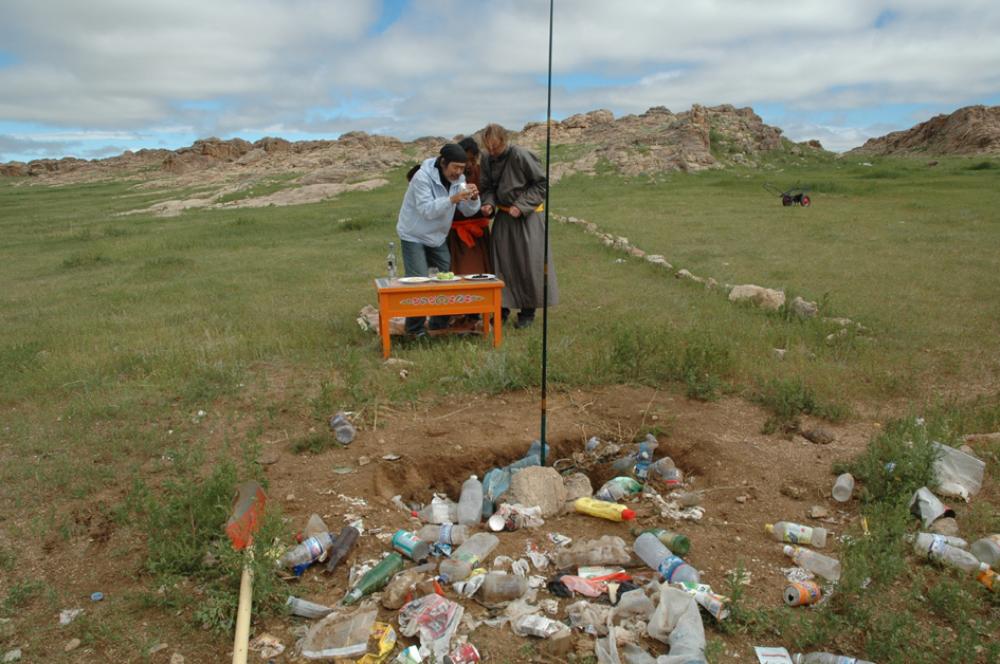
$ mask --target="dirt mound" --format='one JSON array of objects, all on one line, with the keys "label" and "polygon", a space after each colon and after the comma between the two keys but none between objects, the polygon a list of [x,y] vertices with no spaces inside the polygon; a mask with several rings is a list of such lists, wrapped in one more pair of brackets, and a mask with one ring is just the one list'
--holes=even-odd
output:
[{"label": "dirt mound", "polygon": [[918,153],[939,155],[1000,154],[1000,106],[977,105],[961,108],[950,114],[936,116],[907,130],[894,132],[878,138],[870,139],[861,147],[852,150],[847,154],[866,154],[885,155]]}]

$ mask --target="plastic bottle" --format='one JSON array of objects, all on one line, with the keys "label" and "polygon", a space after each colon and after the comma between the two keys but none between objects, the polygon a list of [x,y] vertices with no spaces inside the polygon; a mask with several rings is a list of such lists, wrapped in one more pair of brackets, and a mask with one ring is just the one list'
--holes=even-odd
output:
[{"label": "plastic bottle", "polygon": [[636,527],[631,530],[633,536],[638,536],[644,533],[650,533],[657,537],[669,550],[680,556],[685,556],[689,552],[691,544],[690,540],[682,534],[660,528],[640,529]]},{"label": "plastic bottle", "polygon": [[351,526],[345,526],[338,535],[329,553],[324,571],[326,573],[333,573],[340,562],[344,560],[357,541],[360,534],[358,530]]},{"label": "plastic bottle", "polygon": [[928,533],[919,533],[914,540],[913,549],[917,554],[962,570],[971,573],[978,573],[990,567],[986,563],[982,562],[969,552],[947,543],[946,539],[942,536]]},{"label": "plastic bottle", "polygon": [[289,612],[293,615],[313,619],[324,617],[335,610],[330,607],[305,600],[291,595],[285,603],[289,608]]},{"label": "plastic bottle", "polygon": [[832,582],[838,581],[841,573],[841,566],[838,560],[811,550],[795,546],[786,545],[783,549],[785,555],[790,556],[797,565]]},{"label": "plastic bottle", "polygon": [[835,500],[839,502],[845,502],[849,501],[853,493],[855,482],[853,476],[849,473],[843,473],[837,477],[832,489],[832,495]]},{"label": "plastic bottle", "polygon": [[683,480],[683,473],[674,463],[670,457],[663,457],[652,464],[649,469],[649,478],[661,482],[669,487],[679,485]]},{"label": "plastic bottle", "polygon": [[1000,562],[1000,534],[994,534],[979,540],[972,544],[970,551],[979,560],[985,563],[991,567],[997,567]]},{"label": "plastic bottle", "polygon": [[642,491],[642,485],[634,479],[630,477],[621,476],[613,478],[600,487],[596,493],[595,491],[594,497],[604,501],[615,502],[627,495],[638,493]]},{"label": "plastic bottle", "polygon": [[417,533],[418,538],[426,542],[433,544],[446,544],[456,546],[460,545],[468,539],[469,535],[468,528],[462,525],[443,524],[441,525],[425,525]]},{"label": "plastic bottle", "polygon": [[430,503],[417,512],[417,516],[423,521],[427,523],[436,524],[455,523],[457,520],[458,505],[447,498],[440,498],[436,495]]},{"label": "plastic bottle", "polygon": [[381,603],[386,609],[397,610],[405,604],[414,593],[414,589],[421,581],[426,573],[432,572],[435,566],[433,562],[406,570],[394,576],[386,586],[381,597]]},{"label": "plastic bottle", "polygon": [[700,576],[697,570],[675,555],[652,533],[643,533],[636,540],[633,547],[636,554],[647,566],[659,572],[663,579],[669,583],[687,582],[696,584],[700,582]]},{"label": "plastic bottle", "polygon": [[806,654],[796,654],[791,657],[794,664],[873,664],[872,662],[851,657],[835,655],[828,653],[810,653]]},{"label": "plastic bottle", "polygon": [[320,559],[332,547],[334,540],[332,533],[326,532],[305,540],[300,544],[286,551],[279,560],[279,565],[286,568],[293,568],[307,566]]},{"label": "plastic bottle", "polygon": [[612,464],[612,468],[615,473],[620,474],[633,472],[638,458],[638,453],[633,453],[616,459]]},{"label": "plastic bottle", "polygon": [[487,606],[494,605],[519,598],[524,595],[528,588],[527,579],[514,575],[501,572],[490,572],[485,575],[483,583],[477,592],[476,597]]},{"label": "plastic bottle", "polygon": [[636,458],[636,462],[634,466],[633,471],[635,478],[643,482],[648,479],[649,469],[652,461],[651,454],[646,443],[642,443]]},{"label": "plastic bottle", "polygon": [[318,514],[311,514],[303,531],[303,539],[319,535],[330,531],[329,528]]},{"label": "plastic bottle", "polygon": [[996,572],[989,568],[981,571],[977,576],[977,580],[985,587],[993,593],[1000,593],[1000,575]]},{"label": "plastic bottle", "polygon": [[489,533],[477,533],[464,542],[453,554],[451,558],[441,562],[439,568],[440,574],[446,577],[449,582],[461,581],[468,577],[474,567],[478,565],[495,549],[499,542],[497,537]]},{"label": "plastic bottle", "polygon": [[574,508],[577,512],[614,521],[626,521],[633,520],[637,514],[634,511],[619,504],[587,497],[582,497],[574,501]]},{"label": "plastic bottle", "polygon": [[421,562],[427,559],[430,554],[430,545],[418,537],[417,534],[401,529],[394,534],[391,541],[393,548],[405,556],[417,562]]},{"label": "plastic bottle", "polygon": [[395,279],[397,275],[395,246],[393,241],[389,241],[389,250],[387,258],[387,272],[389,280]]},{"label": "plastic bottle", "polygon": [[557,568],[562,569],[577,566],[610,565],[622,565],[628,563],[631,559],[631,555],[627,549],[624,541],[619,537],[606,535],[594,540],[578,540],[568,548],[558,548],[553,558]]},{"label": "plastic bottle", "polygon": [[351,443],[356,435],[356,430],[347,417],[346,413],[342,411],[335,414],[330,420],[329,424],[331,429],[335,434],[335,436],[340,443],[344,445]]},{"label": "plastic bottle", "polygon": [[817,527],[813,528],[790,522],[780,521],[774,524],[765,524],[765,532],[769,533],[777,541],[800,545],[809,545],[819,548],[825,547],[828,533],[826,529]]},{"label": "plastic bottle", "polygon": [[366,573],[341,601],[342,605],[350,605],[355,603],[363,597],[379,590],[385,586],[395,574],[403,568],[404,562],[400,553],[392,552],[373,568]]},{"label": "plastic bottle", "polygon": [[473,475],[463,483],[457,510],[458,514],[458,523],[464,525],[472,525],[479,524],[482,517],[483,485],[478,479],[476,475]]},{"label": "plastic bottle", "polygon": [[594,451],[598,448],[600,444],[600,440],[596,435],[586,441],[585,446],[585,451],[590,452]]}]

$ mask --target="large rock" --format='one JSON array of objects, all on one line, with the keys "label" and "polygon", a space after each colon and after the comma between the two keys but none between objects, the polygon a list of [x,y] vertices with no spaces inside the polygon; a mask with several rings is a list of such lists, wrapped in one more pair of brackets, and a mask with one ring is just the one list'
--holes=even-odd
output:
[{"label": "large rock", "polygon": [[884,136],[870,139],[862,146],[846,153],[851,155],[934,154],[1000,154],[1000,106],[990,107],[980,105],[961,108],[948,115],[939,115],[909,129],[890,133]]},{"label": "large rock", "polygon": [[792,301],[790,306],[793,312],[798,316],[804,318],[810,318],[815,317],[818,313],[818,304],[812,301],[808,301],[797,295]]},{"label": "large rock", "polygon": [[567,491],[560,474],[552,468],[543,466],[535,466],[522,469],[513,475],[510,488],[508,492],[508,501],[528,506],[537,506],[541,508],[542,516],[547,518],[559,514],[563,508],[567,495]]},{"label": "large rock", "polygon": [[785,295],[783,291],[765,288],[760,286],[750,284],[734,286],[729,294],[729,300],[733,302],[747,301],[763,309],[771,311],[777,311],[785,304]]}]

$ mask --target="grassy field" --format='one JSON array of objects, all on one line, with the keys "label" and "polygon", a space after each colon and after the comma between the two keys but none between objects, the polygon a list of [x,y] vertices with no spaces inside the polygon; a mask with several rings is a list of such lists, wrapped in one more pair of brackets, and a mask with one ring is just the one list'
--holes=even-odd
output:
[{"label": "grassy field", "polygon": [[[0,514],[0,618],[13,614],[33,596],[59,605],[58,584],[18,573],[47,534],[79,535],[66,506],[92,502],[118,521],[163,528],[170,515],[149,519],[149,508],[121,502],[124,488],[136,479],[163,484],[155,470],[165,457],[192,458],[182,488],[205,474],[208,462],[250,456],[256,436],[274,421],[294,415],[302,435],[340,407],[371,417],[371,405],[470,393],[496,393],[537,385],[540,330],[511,331],[498,352],[475,340],[447,339],[425,345],[400,344],[398,354],[420,367],[405,381],[382,366],[377,340],[354,322],[361,306],[376,303],[370,279],[381,274],[405,183],[401,170],[379,191],[346,194],[333,202],[282,208],[191,211],[176,218],[116,215],[178,194],[132,190],[128,182],[42,187],[0,180]],[[603,247],[576,227],[553,224],[552,240],[563,302],[550,317],[550,378],[554,386],[677,383],[693,398],[710,399],[731,392],[762,402],[785,421],[804,411],[834,419],[922,411],[986,395],[981,411],[995,414],[1000,356],[1000,162],[948,158],[933,168],[918,161],[791,160],[766,168],[633,178],[572,176],[552,188],[553,211],[586,218],[699,275],[733,283],[757,283],[820,301],[826,314],[854,318],[870,331],[826,341],[836,325],[731,305],[724,296]],[[207,460],[191,454],[203,437],[197,411],[222,404],[230,412],[223,427],[211,430]],[[763,183],[812,186],[812,208],[783,208]],[[789,349],[783,361],[776,360],[773,348]],[[184,574],[181,564],[159,573]]]}]

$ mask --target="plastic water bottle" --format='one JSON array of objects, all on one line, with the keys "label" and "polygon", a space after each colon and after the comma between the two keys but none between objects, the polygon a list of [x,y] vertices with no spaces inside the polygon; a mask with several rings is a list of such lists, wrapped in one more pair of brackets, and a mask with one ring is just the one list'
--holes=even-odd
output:
[{"label": "plastic water bottle", "polygon": [[673,461],[670,457],[663,457],[649,466],[649,478],[662,482],[669,487],[679,485],[683,479],[683,472],[677,468]]},{"label": "plastic water bottle", "polygon": [[981,539],[972,544],[970,551],[978,559],[991,567],[997,567],[1000,562],[1000,534],[994,534]]},{"label": "plastic water bottle", "polygon": [[475,525],[481,522],[482,515],[483,493],[483,485],[478,479],[476,475],[471,475],[469,479],[464,482],[462,486],[458,507],[458,522],[463,525]]},{"label": "plastic water bottle", "polygon": [[527,579],[514,575],[501,572],[490,572],[485,575],[483,583],[477,593],[480,600],[488,606],[516,599],[524,595],[528,588],[528,583]]},{"label": "plastic water bottle", "polygon": [[800,545],[810,545],[819,548],[825,547],[828,533],[824,528],[813,528],[790,522],[780,521],[774,524],[765,524],[765,530],[777,541]]},{"label": "plastic water bottle", "polygon": [[919,533],[914,540],[913,548],[916,553],[931,560],[940,562],[970,573],[979,573],[990,567],[979,560],[971,553],[947,543],[945,538],[936,534],[924,533]]},{"label": "plastic water bottle", "polygon": [[334,540],[332,533],[326,532],[306,539],[300,544],[285,552],[278,561],[280,565],[287,568],[305,567],[320,559],[333,546]]},{"label": "plastic water bottle", "polygon": [[657,445],[655,438],[651,434],[647,434],[646,439],[640,444],[634,468],[634,475],[638,480],[643,481],[647,479],[650,465],[652,461],[652,455]]},{"label": "plastic water bottle", "polygon": [[691,544],[690,540],[685,535],[660,528],[640,529],[637,527],[632,529],[632,534],[637,537],[645,533],[650,533],[657,537],[669,550],[679,556],[684,556],[689,552]]},{"label": "plastic water bottle", "polygon": [[845,502],[849,501],[853,493],[855,482],[853,476],[849,473],[842,473],[836,480],[832,490],[832,497],[839,502]]},{"label": "plastic water bottle", "polygon": [[418,517],[423,521],[427,523],[436,524],[453,523],[457,521],[457,504],[448,499],[442,499],[435,496],[430,503],[422,508],[418,513]]},{"label": "plastic water bottle", "polygon": [[796,546],[785,545],[783,550],[797,565],[832,582],[838,581],[841,574],[841,566],[839,561],[814,551]]},{"label": "plastic water bottle", "polygon": [[625,496],[631,494],[642,492],[642,485],[633,478],[621,476],[613,478],[604,484],[593,496],[597,499],[610,502],[616,502]]},{"label": "plastic water bottle", "polygon": [[467,527],[463,525],[441,524],[443,525],[424,525],[416,535],[423,541],[433,544],[444,544],[458,546],[464,543],[469,538],[469,532]]},{"label": "plastic water bottle", "polygon": [[397,278],[397,267],[395,247],[394,242],[390,240],[389,245],[389,252],[387,258],[387,272],[389,280]]},{"label": "plastic water bottle", "polygon": [[341,411],[331,418],[329,423],[330,427],[334,432],[338,442],[345,445],[352,442],[356,434],[356,430],[347,417],[346,413]]},{"label": "plastic water bottle", "polygon": [[851,657],[835,655],[828,653],[823,652],[819,653],[796,654],[791,657],[794,664],[873,664],[872,662]]},{"label": "plastic water bottle", "polygon": [[440,574],[447,577],[449,582],[461,581],[468,577],[474,567],[479,565],[496,547],[499,543],[498,537],[488,533],[477,533],[464,542],[452,555],[450,559],[444,560],[440,563],[439,570]]},{"label": "plastic water bottle", "polygon": [[696,569],[671,552],[653,533],[644,533],[636,539],[633,549],[635,553],[646,565],[660,573],[664,580],[670,583],[677,583],[688,582],[696,584],[700,582],[700,576]]}]

